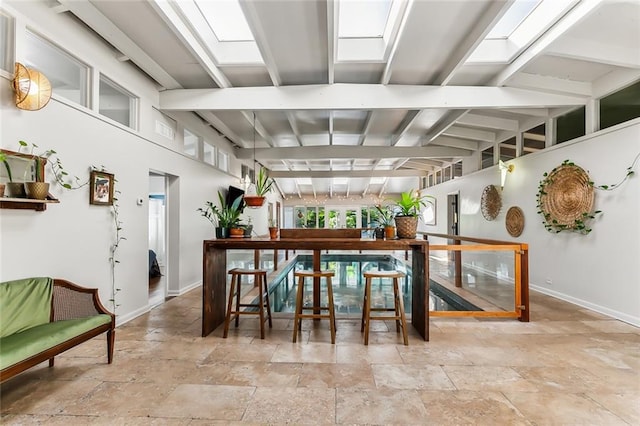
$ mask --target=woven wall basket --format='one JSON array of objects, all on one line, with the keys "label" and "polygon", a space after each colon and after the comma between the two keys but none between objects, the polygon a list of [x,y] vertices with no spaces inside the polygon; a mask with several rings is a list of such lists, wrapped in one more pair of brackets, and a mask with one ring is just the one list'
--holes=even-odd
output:
[{"label": "woven wall basket", "polygon": [[567,228],[572,229],[576,227],[576,220],[584,220],[583,214],[591,212],[593,208],[595,193],[587,173],[580,166],[566,164],[555,168],[546,178],[541,185],[540,208],[547,222],[556,225],[566,225]]},{"label": "woven wall basket", "polygon": [[498,215],[502,207],[501,195],[497,188],[493,185],[489,185],[484,188],[481,198],[481,209],[483,217],[488,221],[494,220]]},{"label": "woven wall basket", "polygon": [[507,212],[505,222],[505,226],[509,234],[513,237],[517,237],[521,235],[523,231],[524,225],[524,215],[523,210],[516,206],[512,206]]}]

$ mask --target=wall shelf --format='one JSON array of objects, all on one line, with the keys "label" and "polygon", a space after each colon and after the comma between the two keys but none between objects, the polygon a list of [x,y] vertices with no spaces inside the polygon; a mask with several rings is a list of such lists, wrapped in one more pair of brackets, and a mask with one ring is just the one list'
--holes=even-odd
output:
[{"label": "wall shelf", "polygon": [[40,200],[24,198],[14,198],[4,197],[0,198],[0,209],[28,209],[38,211],[45,211],[47,207],[47,204],[52,204],[59,203],[59,200],[54,198],[50,195],[44,200]]}]

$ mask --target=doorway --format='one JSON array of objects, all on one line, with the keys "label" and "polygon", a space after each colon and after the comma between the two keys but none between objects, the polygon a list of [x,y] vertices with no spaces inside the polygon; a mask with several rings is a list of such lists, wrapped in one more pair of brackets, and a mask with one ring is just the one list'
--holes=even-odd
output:
[{"label": "doorway", "polygon": [[166,277],[167,267],[167,224],[166,220],[167,216],[167,177],[163,174],[155,172],[149,172],[148,218],[149,273],[148,302],[149,306],[154,306],[164,303],[167,293],[167,281]]}]

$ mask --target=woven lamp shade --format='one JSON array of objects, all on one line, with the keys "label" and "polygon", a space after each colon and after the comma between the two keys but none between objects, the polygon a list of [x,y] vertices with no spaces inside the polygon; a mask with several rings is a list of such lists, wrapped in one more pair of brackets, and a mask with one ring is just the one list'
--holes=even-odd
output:
[{"label": "woven lamp shade", "polygon": [[52,90],[49,80],[41,73],[37,71],[26,67],[19,63],[15,63],[15,73],[13,81],[13,88],[15,92],[15,104],[20,109],[33,111],[38,110],[46,106],[50,99]]},{"label": "woven lamp shade", "polygon": [[497,188],[493,185],[489,185],[484,188],[481,199],[481,211],[483,216],[487,221],[491,221],[495,219],[498,215],[502,207],[502,201],[500,193]]},{"label": "woven lamp shade", "polygon": [[512,206],[507,212],[505,222],[505,226],[509,234],[513,237],[517,237],[521,235],[523,231],[524,227],[524,215],[523,210],[516,206]]},{"label": "woven lamp shade", "polygon": [[558,167],[551,172],[546,179],[547,183],[544,188],[544,192],[540,197],[540,207],[545,216],[547,222],[559,225],[566,225],[568,229],[576,227],[576,220],[582,220],[584,212],[591,212],[594,204],[595,192],[588,175],[580,166],[567,164]]}]

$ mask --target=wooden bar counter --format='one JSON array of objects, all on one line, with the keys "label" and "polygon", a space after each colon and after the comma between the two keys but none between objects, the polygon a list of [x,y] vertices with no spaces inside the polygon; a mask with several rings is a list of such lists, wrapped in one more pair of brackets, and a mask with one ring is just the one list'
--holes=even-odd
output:
[{"label": "wooden bar counter", "polygon": [[321,251],[326,250],[378,250],[401,251],[410,250],[412,258],[412,325],[425,340],[429,341],[429,288],[428,241],[413,239],[379,240],[352,238],[322,238],[315,237],[306,239],[296,238],[263,239],[259,238],[226,239],[204,240],[203,245],[203,292],[202,337],[206,336],[223,323],[225,317],[227,268],[226,264],[227,250],[312,250],[314,269],[320,270]]}]

